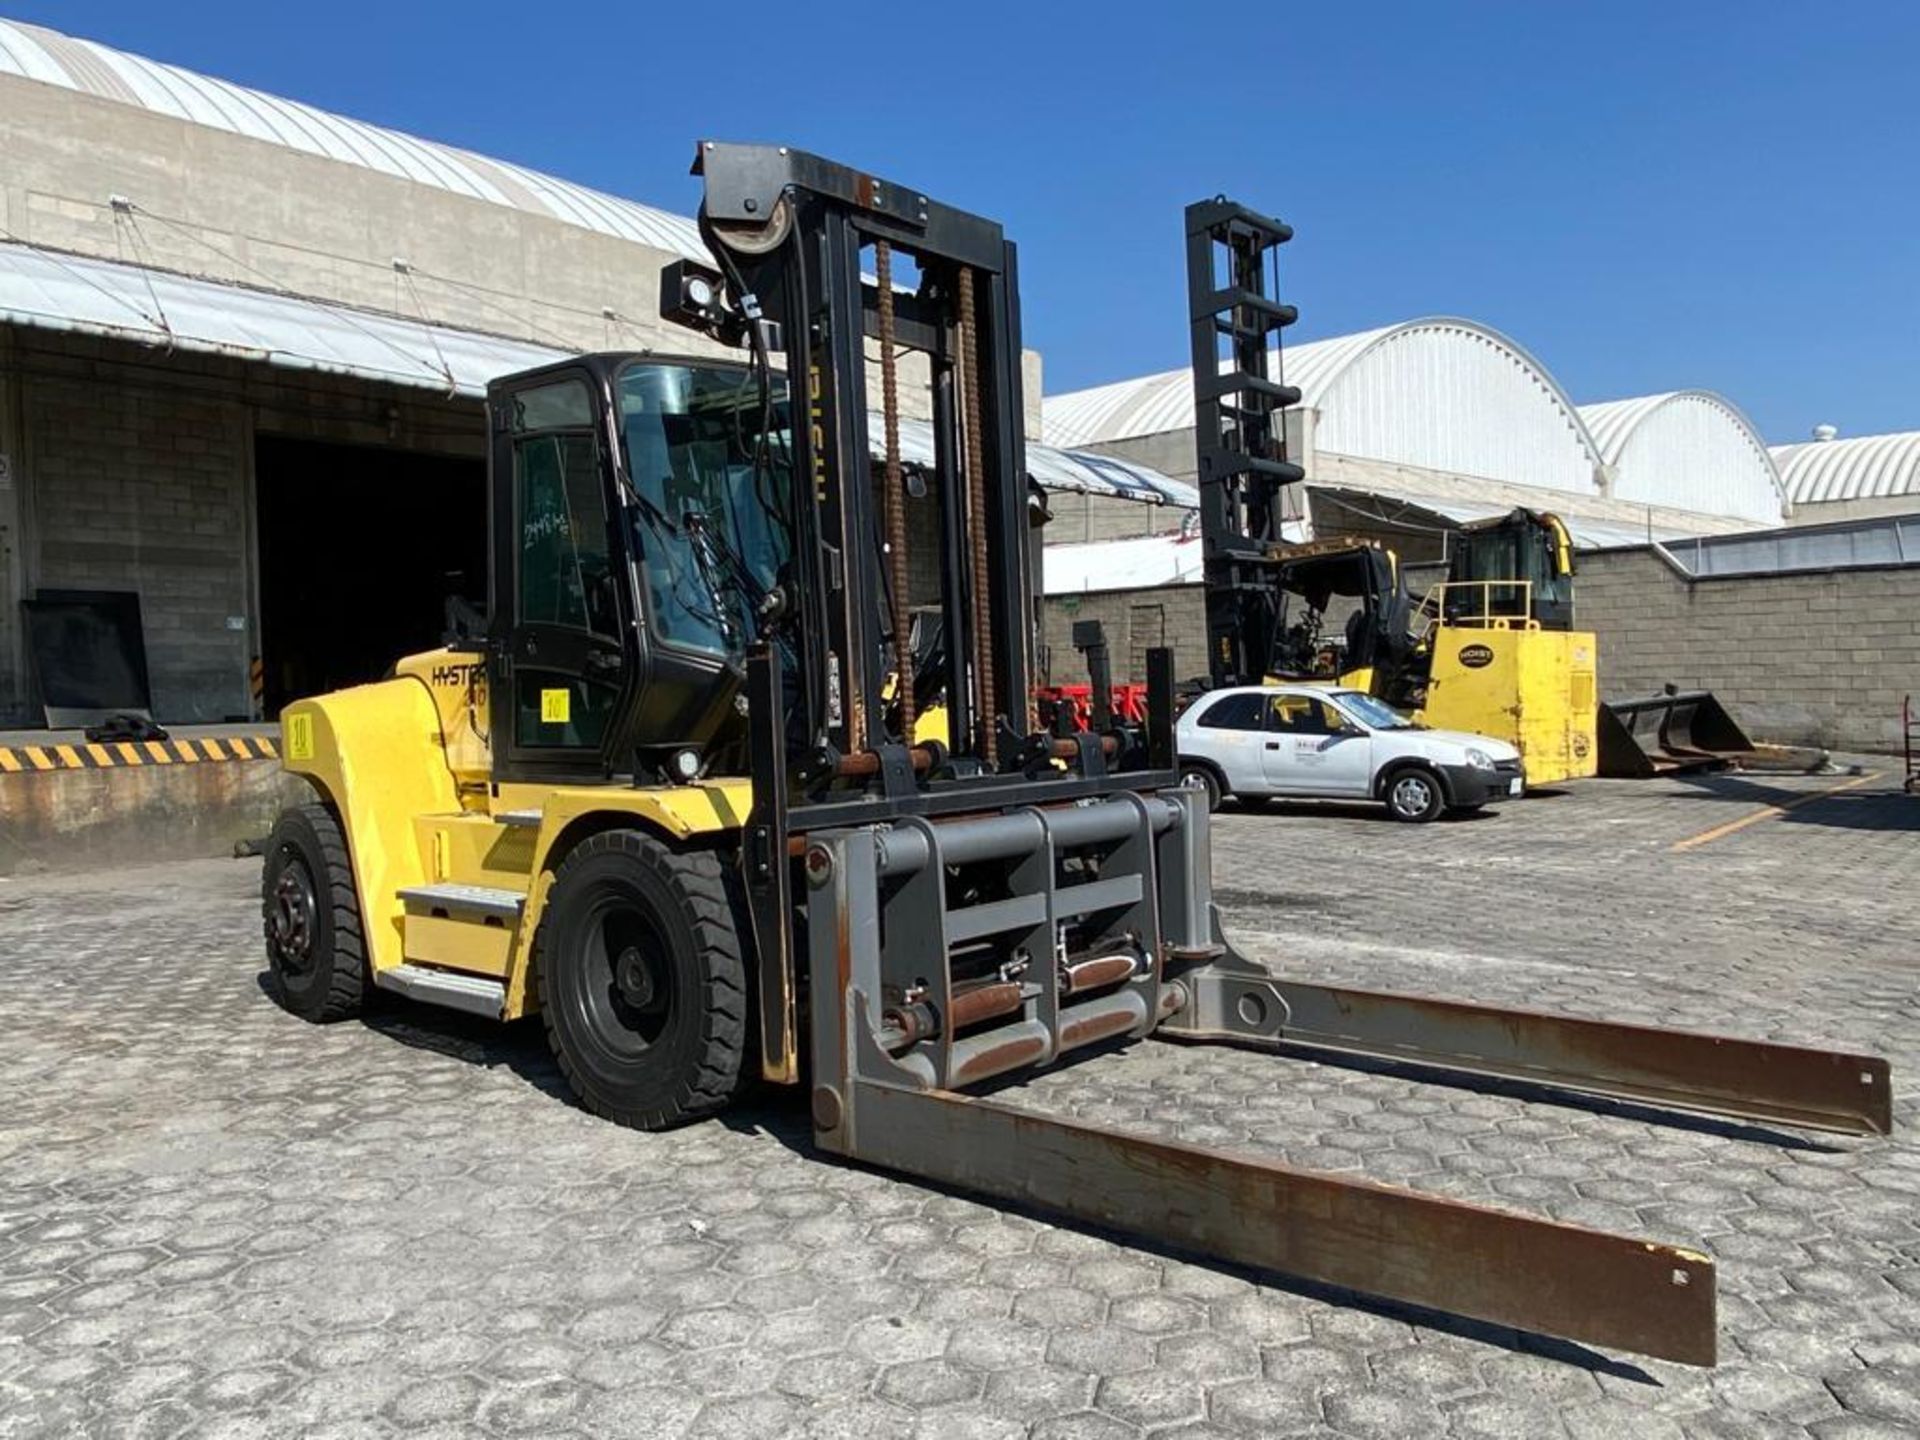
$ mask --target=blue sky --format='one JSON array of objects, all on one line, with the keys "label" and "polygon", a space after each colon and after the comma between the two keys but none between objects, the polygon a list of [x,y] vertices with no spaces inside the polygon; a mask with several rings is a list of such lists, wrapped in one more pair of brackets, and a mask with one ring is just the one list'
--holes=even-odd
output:
[{"label": "blue sky", "polygon": [[285,7],[233,0],[0,0],[3,12],[688,212],[698,200],[685,168],[697,135],[792,143],[880,172],[1001,220],[1021,245],[1027,342],[1044,351],[1050,393],[1185,364],[1180,208],[1220,191],[1295,224],[1284,282],[1306,340],[1435,312],[1465,315],[1503,329],[1539,356],[1580,402],[1696,385],[1729,393],[1776,443],[1830,421],[1847,434],[1920,427],[1920,77],[1920,4],[1723,3],[1254,5],[1259,18],[1234,30],[1219,6],[948,3],[905,7],[425,4],[350,0]]}]

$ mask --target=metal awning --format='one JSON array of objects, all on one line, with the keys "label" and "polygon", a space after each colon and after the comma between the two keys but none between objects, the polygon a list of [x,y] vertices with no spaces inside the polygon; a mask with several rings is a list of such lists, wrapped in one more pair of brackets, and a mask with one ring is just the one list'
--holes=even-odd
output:
[{"label": "metal awning", "polygon": [[[1103,591],[1135,591],[1182,585],[1197,585],[1203,582],[1203,543],[1197,528],[1176,533],[1102,541],[1050,544],[1045,547],[1043,566],[1044,591],[1049,597]],[[1283,523],[1282,538],[1293,543],[1303,539],[1302,530],[1293,522]]]},{"label": "metal awning", "polygon": [[[1517,501],[1484,501],[1413,494],[1382,493],[1312,485],[1309,489],[1309,502],[1316,507],[1315,530],[1323,529],[1317,513],[1322,502],[1330,502],[1358,519],[1390,527],[1446,533],[1464,523],[1496,517],[1512,511]],[[1538,508],[1549,510],[1562,519],[1577,549],[1594,549],[1691,539],[1696,532],[1637,522],[1603,520],[1568,511],[1564,497],[1543,495]]]},{"label": "metal awning", "polygon": [[[286,368],[326,372],[478,399],[498,376],[565,359],[569,351],[301,297],[197,279],[99,259],[60,254],[17,244],[0,244],[0,323],[113,338],[163,350],[219,355]],[[1029,444],[1028,471],[1045,488],[1185,506],[1197,505],[1195,488],[1130,462]],[[933,432],[927,422],[902,419],[902,455],[908,464],[930,466],[934,463]],[[876,454],[883,442],[877,415],[869,427]]]},{"label": "metal awning", "polygon": [[7,244],[0,246],[0,320],[17,325],[110,337],[155,348],[228,356],[287,368],[343,374],[461,395],[481,396],[491,378],[564,358],[564,351],[314,300],[190,278],[133,266]]}]

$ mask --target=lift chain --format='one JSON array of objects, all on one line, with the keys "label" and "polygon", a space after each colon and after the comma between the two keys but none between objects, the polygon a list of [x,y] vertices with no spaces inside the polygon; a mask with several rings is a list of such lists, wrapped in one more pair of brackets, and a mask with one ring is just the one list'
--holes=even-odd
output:
[{"label": "lift chain", "polygon": [[888,559],[888,578],[901,743],[911,746],[914,738],[915,708],[906,508],[900,456],[898,384],[891,246],[886,240],[875,240],[875,255],[884,437],[884,513]]},{"label": "lift chain", "polygon": [[990,769],[997,765],[997,711],[990,614],[984,613],[985,598],[991,594],[986,538],[986,483],[982,450],[985,440],[980,398],[981,386],[977,367],[975,286],[972,268],[961,265],[958,276],[961,369],[966,434],[963,438],[968,488],[967,523],[975,602],[974,625],[974,660],[980,703],[981,756]]}]

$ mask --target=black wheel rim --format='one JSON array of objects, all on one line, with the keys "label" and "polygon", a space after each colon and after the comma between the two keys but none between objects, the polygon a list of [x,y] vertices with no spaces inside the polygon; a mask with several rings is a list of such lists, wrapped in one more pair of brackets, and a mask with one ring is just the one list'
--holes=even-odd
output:
[{"label": "black wheel rim", "polygon": [[269,902],[267,917],[270,941],[276,958],[283,970],[302,975],[312,969],[318,940],[318,907],[313,878],[303,857],[297,851],[285,850],[285,863],[275,882]]},{"label": "black wheel rim", "polygon": [[674,995],[670,952],[652,918],[639,905],[611,901],[595,908],[587,926],[581,1005],[582,1016],[600,1044],[612,1054],[625,1059],[638,1059],[663,1037],[673,1019]]}]

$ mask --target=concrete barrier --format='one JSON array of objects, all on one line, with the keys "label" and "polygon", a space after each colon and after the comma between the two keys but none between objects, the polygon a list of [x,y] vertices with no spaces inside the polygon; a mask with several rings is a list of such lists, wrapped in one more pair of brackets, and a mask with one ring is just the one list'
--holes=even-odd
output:
[{"label": "concrete barrier", "polygon": [[89,766],[64,765],[0,772],[0,877],[231,854],[236,842],[265,836],[282,806],[311,798],[310,786],[283,771],[277,759],[229,759],[218,762]]}]

